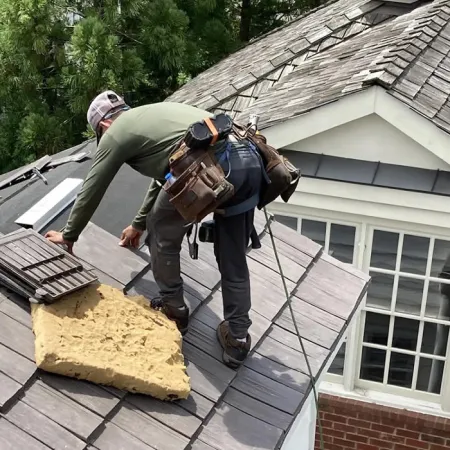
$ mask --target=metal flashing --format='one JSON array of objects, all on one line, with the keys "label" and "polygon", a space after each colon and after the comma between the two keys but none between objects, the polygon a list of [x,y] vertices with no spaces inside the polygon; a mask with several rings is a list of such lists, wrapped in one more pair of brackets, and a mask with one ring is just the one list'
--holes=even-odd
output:
[{"label": "metal flashing", "polygon": [[74,201],[83,183],[82,179],[67,178],[46,195],[31,208],[18,218],[15,223],[27,228],[31,228],[37,231],[41,230],[55,217]]}]

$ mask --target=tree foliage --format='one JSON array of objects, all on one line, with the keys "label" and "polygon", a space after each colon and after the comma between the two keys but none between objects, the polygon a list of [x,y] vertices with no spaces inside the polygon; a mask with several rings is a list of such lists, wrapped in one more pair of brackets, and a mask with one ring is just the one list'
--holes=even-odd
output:
[{"label": "tree foliage", "polygon": [[52,154],[82,141],[89,132],[86,123],[86,112],[91,99],[103,89],[113,89],[124,94],[130,104],[135,105],[162,100],[185,82],[235,50],[253,37],[270,30],[303,11],[317,4],[318,0],[79,0],[0,0],[0,174],[47,154]]}]

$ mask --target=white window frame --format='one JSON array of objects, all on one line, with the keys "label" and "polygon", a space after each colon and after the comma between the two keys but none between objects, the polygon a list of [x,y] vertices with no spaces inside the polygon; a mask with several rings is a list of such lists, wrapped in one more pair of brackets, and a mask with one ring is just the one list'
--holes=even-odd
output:
[{"label": "white window frame", "polygon": [[[354,318],[347,335],[346,350],[343,375],[327,373],[324,378],[327,392],[345,393],[353,398],[364,397],[382,398],[387,395],[399,398],[408,398],[409,409],[430,413],[430,409],[442,415],[450,412],[450,335],[447,346],[447,355],[444,366],[441,394],[434,394],[360,379],[359,374],[363,347],[363,340],[366,311],[381,312],[367,305],[365,297],[360,314]],[[373,234],[374,230],[390,231],[403,236],[409,234],[430,238],[433,242],[437,239],[450,240],[450,229],[447,235],[441,228],[411,223],[406,223],[390,220],[382,220],[375,218],[369,221],[367,217],[351,215],[335,211],[313,210],[296,206],[290,212],[285,204],[278,208],[276,203],[271,209],[272,213],[297,219],[297,231],[301,231],[301,218],[319,221],[327,223],[326,247],[329,245],[329,231],[332,223],[356,227],[355,242],[356,257],[354,266],[369,274]],[[423,303],[421,316],[414,316],[415,320],[419,321],[419,328],[418,347],[423,335]],[[389,335],[393,334],[393,320],[392,311],[387,311],[391,318]],[[427,291],[429,281],[437,281],[430,277],[428,271],[428,277],[425,282],[424,295]],[[396,312],[396,317],[414,318],[409,315]],[[449,324],[448,322],[426,318],[430,322]],[[413,377],[417,378],[418,366],[416,361]],[[386,354],[385,381],[389,362]],[[397,265],[402,257],[397,252]],[[429,253],[433,251],[433,245],[429,245]],[[444,359],[434,355],[433,359]],[[394,402],[392,406],[398,406],[398,402]],[[415,353],[406,351],[404,353],[410,354]],[[389,337],[388,345],[391,341],[391,335]],[[416,354],[416,360],[421,355]],[[384,270],[377,270],[380,274]],[[389,401],[380,403],[389,404]],[[328,252],[328,247],[323,250]],[[385,272],[391,274],[391,270]],[[364,344],[366,346],[378,346]]]}]

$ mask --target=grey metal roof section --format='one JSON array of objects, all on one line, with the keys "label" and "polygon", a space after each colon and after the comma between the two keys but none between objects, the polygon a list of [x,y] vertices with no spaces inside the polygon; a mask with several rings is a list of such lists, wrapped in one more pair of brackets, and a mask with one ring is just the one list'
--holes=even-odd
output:
[{"label": "grey metal roof section", "polygon": [[[192,310],[191,327],[182,344],[193,391],[188,399],[174,403],[164,403],[147,396],[135,395],[85,382],[36,371],[33,360],[34,344],[28,303],[0,287],[0,445],[2,450],[17,448],[18,442],[25,448],[58,449],[66,446],[76,450],[86,448],[105,450],[113,448],[179,450],[188,448],[226,450],[262,448],[269,450],[279,448],[282,443],[311,388],[305,357],[302,353],[287,312],[285,297],[264,215],[259,211],[256,215],[256,227],[262,243],[262,249],[248,251],[248,261],[251,275],[253,302],[251,312],[253,345],[251,354],[243,367],[235,371],[223,365],[215,330],[222,317],[220,280],[211,245],[201,243],[199,260],[189,260],[187,247],[182,250],[182,266],[186,289],[186,299]],[[323,371],[367,289],[368,277],[324,254],[320,246],[278,222],[272,222],[272,229],[301,331],[315,380]],[[88,267],[92,267],[101,281],[122,288],[127,284],[127,293],[154,296],[156,285],[148,265],[145,248],[135,252],[118,247],[116,238],[91,222],[75,248],[76,256]]]},{"label": "grey metal roof section", "polygon": [[384,86],[390,93],[445,130],[450,132],[450,105],[448,99],[450,83],[450,7],[447,0],[436,0],[398,16],[399,9],[386,7],[386,2],[370,0],[340,0],[311,13],[245,47],[198,76],[171,96],[167,100],[184,102],[213,111],[224,111],[244,121],[251,112],[261,114],[260,126],[264,128],[286,120],[376,84]]},{"label": "grey metal roof section", "polygon": [[450,196],[450,172],[397,165],[346,158],[288,150],[283,150],[283,154],[295,165],[302,170],[302,175],[306,177],[368,185],[396,189]]}]

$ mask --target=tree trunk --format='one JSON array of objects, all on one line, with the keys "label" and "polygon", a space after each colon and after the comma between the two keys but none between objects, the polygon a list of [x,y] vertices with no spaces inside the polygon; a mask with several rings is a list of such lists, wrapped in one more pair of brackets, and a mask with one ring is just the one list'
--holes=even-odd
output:
[{"label": "tree trunk", "polygon": [[251,0],[243,0],[242,3],[241,9],[240,32],[240,40],[243,42],[248,42],[250,38],[251,13]]}]

